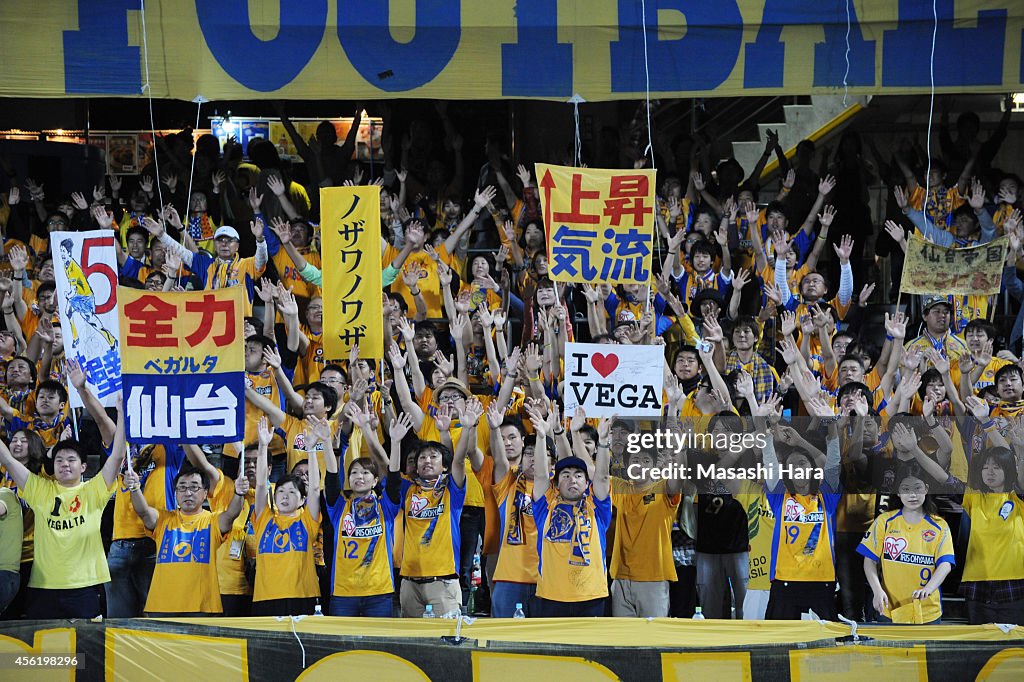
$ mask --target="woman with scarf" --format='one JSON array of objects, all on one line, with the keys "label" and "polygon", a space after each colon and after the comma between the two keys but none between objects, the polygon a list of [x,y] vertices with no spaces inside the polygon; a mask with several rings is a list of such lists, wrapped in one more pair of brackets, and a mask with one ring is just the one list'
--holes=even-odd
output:
[{"label": "woman with scarf", "polygon": [[[389,479],[383,497],[377,491],[381,476],[379,462],[374,458],[360,457],[350,462],[345,477],[338,473],[337,459],[328,462],[326,496],[331,524],[335,530],[335,557],[332,569],[330,616],[392,617],[393,613],[394,576],[392,563],[396,519],[401,510],[398,480]],[[413,425],[408,415],[403,414],[390,425],[391,455],[394,461],[401,461],[401,443]],[[367,430],[373,449],[380,448],[373,430]]]}]

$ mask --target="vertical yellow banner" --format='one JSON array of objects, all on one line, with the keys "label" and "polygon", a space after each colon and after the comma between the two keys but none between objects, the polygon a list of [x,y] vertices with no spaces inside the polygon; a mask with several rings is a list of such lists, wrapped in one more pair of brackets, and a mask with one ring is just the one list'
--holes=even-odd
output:
[{"label": "vertical yellow banner", "polygon": [[648,284],[650,280],[655,216],[655,170],[609,170],[566,167],[537,163],[536,172],[547,235],[549,278],[554,281],[591,283],[595,282]]},{"label": "vertical yellow banner", "polygon": [[359,346],[359,358],[382,359],[384,350],[383,333],[382,282],[379,186],[359,186],[355,187],[335,187],[321,189],[321,221],[324,310],[324,330],[323,339],[325,358],[346,358],[354,344]]}]

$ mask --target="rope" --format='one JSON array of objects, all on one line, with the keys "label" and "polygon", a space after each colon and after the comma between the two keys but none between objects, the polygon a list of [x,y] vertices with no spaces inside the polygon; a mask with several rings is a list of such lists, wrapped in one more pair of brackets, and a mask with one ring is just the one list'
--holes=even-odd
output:
[{"label": "rope", "polygon": [[645,79],[645,90],[646,116],[648,143],[647,147],[644,152],[645,156],[650,155],[651,169],[655,168],[653,149],[653,143],[651,121],[650,84],[648,47],[646,17],[646,0],[641,0],[642,24],[642,29],[644,53]]},{"label": "rope", "polygon": [[574,167],[580,167],[582,162],[582,145],[580,132],[579,113],[579,105],[586,101],[577,93],[575,93],[567,102],[574,106]]},{"label": "rope", "polygon": [[844,4],[846,13],[845,57],[845,70],[843,80],[844,91],[843,100],[843,106],[847,108],[848,89],[849,91],[848,78],[851,66],[850,59],[851,46],[850,45],[851,23],[851,14],[850,5],[853,0],[844,0]]},{"label": "rope", "polygon": [[290,621],[291,628],[294,636],[300,647],[301,653],[302,669],[306,670],[306,654],[304,646],[297,632],[295,624],[306,616],[289,616],[281,617],[279,616],[274,618],[279,622],[280,622],[286,619]]},{"label": "rope", "polygon": [[[191,196],[194,176],[195,154],[196,150],[193,149],[190,172],[188,191],[186,198],[187,206],[186,211],[189,215],[191,211]],[[206,101],[202,95],[198,95],[194,100],[197,104],[196,122],[193,131],[198,130],[199,126],[201,109],[202,103]],[[188,215],[186,215],[185,226],[187,230],[187,221]],[[184,234],[182,238],[184,241]]]},{"label": "rope", "polygon": [[147,95],[150,125],[153,138],[153,155],[156,174],[156,183],[160,206],[160,217],[162,221],[164,205],[162,194],[161,180],[159,168],[157,138],[153,107],[153,101],[150,83],[150,78],[146,24],[145,17],[145,0],[140,0],[140,13],[145,73],[145,81],[141,91]]},{"label": "rope", "polygon": [[926,141],[927,167],[925,179],[925,191],[922,206],[925,226],[929,225],[928,204],[930,196],[930,179],[932,156],[931,150],[932,132],[935,98],[935,51],[938,25],[937,12],[937,0],[932,0],[933,20],[933,29],[930,56],[930,94]]}]

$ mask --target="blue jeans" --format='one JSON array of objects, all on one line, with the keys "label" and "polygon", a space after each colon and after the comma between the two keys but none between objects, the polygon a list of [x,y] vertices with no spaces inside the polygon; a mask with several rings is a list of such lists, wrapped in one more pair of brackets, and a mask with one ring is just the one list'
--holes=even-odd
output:
[{"label": "blue jeans", "polygon": [[495,581],[492,586],[491,603],[491,615],[495,618],[512,618],[517,604],[522,604],[524,614],[528,617],[535,616],[533,605],[535,601],[536,584],[531,584],[501,581]]},{"label": "blue jeans", "polygon": [[393,617],[393,594],[388,594],[357,597],[348,597],[332,596],[330,600],[329,609],[331,616],[359,617],[380,617],[384,618]]},{"label": "blue jeans", "polygon": [[112,541],[108,555],[108,566],[112,581],[105,584],[108,618],[133,618],[141,616],[145,606],[156,561],[156,550],[154,540],[147,538],[136,538]]},{"label": "blue jeans", "polygon": [[29,588],[26,610],[26,619],[33,620],[74,619],[89,619],[102,615],[102,585],[97,585],[80,588],[62,589]]},{"label": "blue jeans", "polygon": [[17,595],[20,588],[21,577],[18,571],[0,571],[0,615],[7,608]]}]

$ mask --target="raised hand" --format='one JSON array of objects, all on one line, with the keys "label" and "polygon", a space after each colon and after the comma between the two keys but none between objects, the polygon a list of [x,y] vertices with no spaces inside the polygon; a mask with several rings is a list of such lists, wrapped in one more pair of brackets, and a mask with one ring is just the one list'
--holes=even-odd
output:
[{"label": "raised hand", "polygon": [[87,210],[89,206],[81,192],[73,192],[71,195],[72,203],[75,208],[79,210]]},{"label": "raised hand", "polygon": [[251,209],[254,214],[259,213],[263,198],[263,194],[258,194],[256,187],[251,187],[247,196],[247,201]]},{"label": "raised hand", "polygon": [[388,350],[388,357],[392,365],[393,370],[397,372],[405,368],[407,361],[405,354],[401,351],[397,345],[392,344]]},{"label": "raised hand", "polygon": [[531,186],[531,175],[529,171],[523,164],[519,164],[516,170],[516,174],[522,184],[524,188]]},{"label": "raised hand", "polygon": [[9,256],[9,261],[13,271],[16,273],[23,272],[26,268],[28,264],[29,258],[27,249],[22,246],[15,246],[10,249]]},{"label": "raised hand", "polygon": [[99,185],[95,185],[92,192],[94,201],[96,203],[102,203],[105,198],[105,187],[101,184]]},{"label": "raised hand", "polygon": [[266,303],[269,303],[274,297],[276,291],[274,285],[266,278],[261,278],[254,288],[258,297]]},{"label": "raised hand", "polygon": [[860,307],[865,307],[870,299],[871,296],[876,287],[876,282],[872,282],[865,285],[860,292],[858,299],[858,303]]},{"label": "raised hand", "polygon": [[738,272],[734,274],[733,281],[733,285],[736,290],[741,290],[751,281],[752,275],[751,271],[746,268],[741,268]]},{"label": "raised hand", "polygon": [[161,180],[163,184],[167,186],[169,190],[173,193],[175,192],[178,183],[178,179],[177,175],[173,174],[169,174],[164,176]]},{"label": "raised hand", "polygon": [[836,208],[829,203],[818,216],[823,231],[828,230],[834,220],[836,213]]},{"label": "raised hand", "polygon": [[77,390],[81,391],[84,387],[87,381],[87,377],[84,370],[78,362],[71,358],[67,358],[65,363],[67,376],[69,381]]},{"label": "raised hand", "polygon": [[114,225],[112,217],[109,216],[104,206],[98,204],[93,206],[90,212],[98,226],[102,229],[112,229]]},{"label": "raised hand", "polygon": [[897,204],[898,208],[905,212],[909,205],[909,200],[905,190],[900,186],[896,185],[893,189],[894,198]]},{"label": "raised hand", "polygon": [[792,336],[796,330],[797,322],[795,313],[787,310],[782,312],[780,316],[781,322],[781,331],[784,337],[788,337]]},{"label": "raised hand", "polygon": [[297,302],[294,296],[290,290],[281,290],[278,297],[278,310],[283,316],[288,317],[293,315],[297,316],[299,311]]},{"label": "raised hand", "polygon": [[403,411],[397,418],[391,421],[389,428],[389,435],[392,443],[399,442],[404,439],[407,434],[412,430],[413,424],[410,416]]},{"label": "raised hand", "polygon": [[143,216],[141,222],[143,227],[150,233],[153,238],[159,239],[164,234],[165,229],[163,224],[148,216]]},{"label": "raised hand", "polygon": [[884,324],[887,334],[893,337],[898,342],[902,341],[906,335],[907,316],[903,313],[898,311],[892,315],[885,313],[885,317]]},{"label": "raised hand", "polygon": [[431,359],[436,368],[440,370],[446,377],[450,377],[454,373],[455,367],[454,358],[451,356],[447,356],[439,350],[434,353]]},{"label": "raised hand", "polygon": [[782,185],[785,189],[790,190],[795,186],[796,176],[796,171],[791,168],[787,173],[783,181]]},{"label": "raised hand", "polygon": [[172,227],[174,227],[180,231],[182,228],[182,223],[175,207],[170,204],[164,206],[163,216],[164,220],[168,222]]},{"label": "raised hand", "polygon": [[970,192],[968,196],[968,204],[976,211],[981,210],[984,206],[986,195],[984,188],[980,180],[974,179],[971,186]]},{"label": "raised hand", "polygon": [[854,244],[854,241],[850,235],[843,235],[841,242],[838,246],[833,245],[835,252],[839,259],[841,264],[848,264],[851,256]]},{"label": "raised hand", "polygon": [[268,418],[264,415],[259,418],[257,427],[258,442],[264,446],[269,446],[274,436],[274,430],[270,423]]},{"label": "raised hand", "polygon": [[273,172],[267,176],[267,186],[274,195],[279,197],[284,195],[286,188],[283,179]]},{"label": "raised hand", "polygon": [[438,407],[434,415],[434,419],[437,429],[442,433],[450,430],[453,419],[449,405],[449,403],[444,403]]},{"label": "raised hand", "polygon": [[475,192],[474,201],[475,205],[482,210],[497,196],[497,190],[492,186],[488,186]]},{"label": "raised hand", "polygon": [[833,176],[827,175],[820,180],[818,187],[819,194],[823,196],[830,194],[837,184],[836,180]]},{"label": "raised hand", "polygon": [[264,347],[262,354],[264,359],[270,367],[276,370],[281,367],[282,359],[280,354],[276,348],[270,347]]}]

